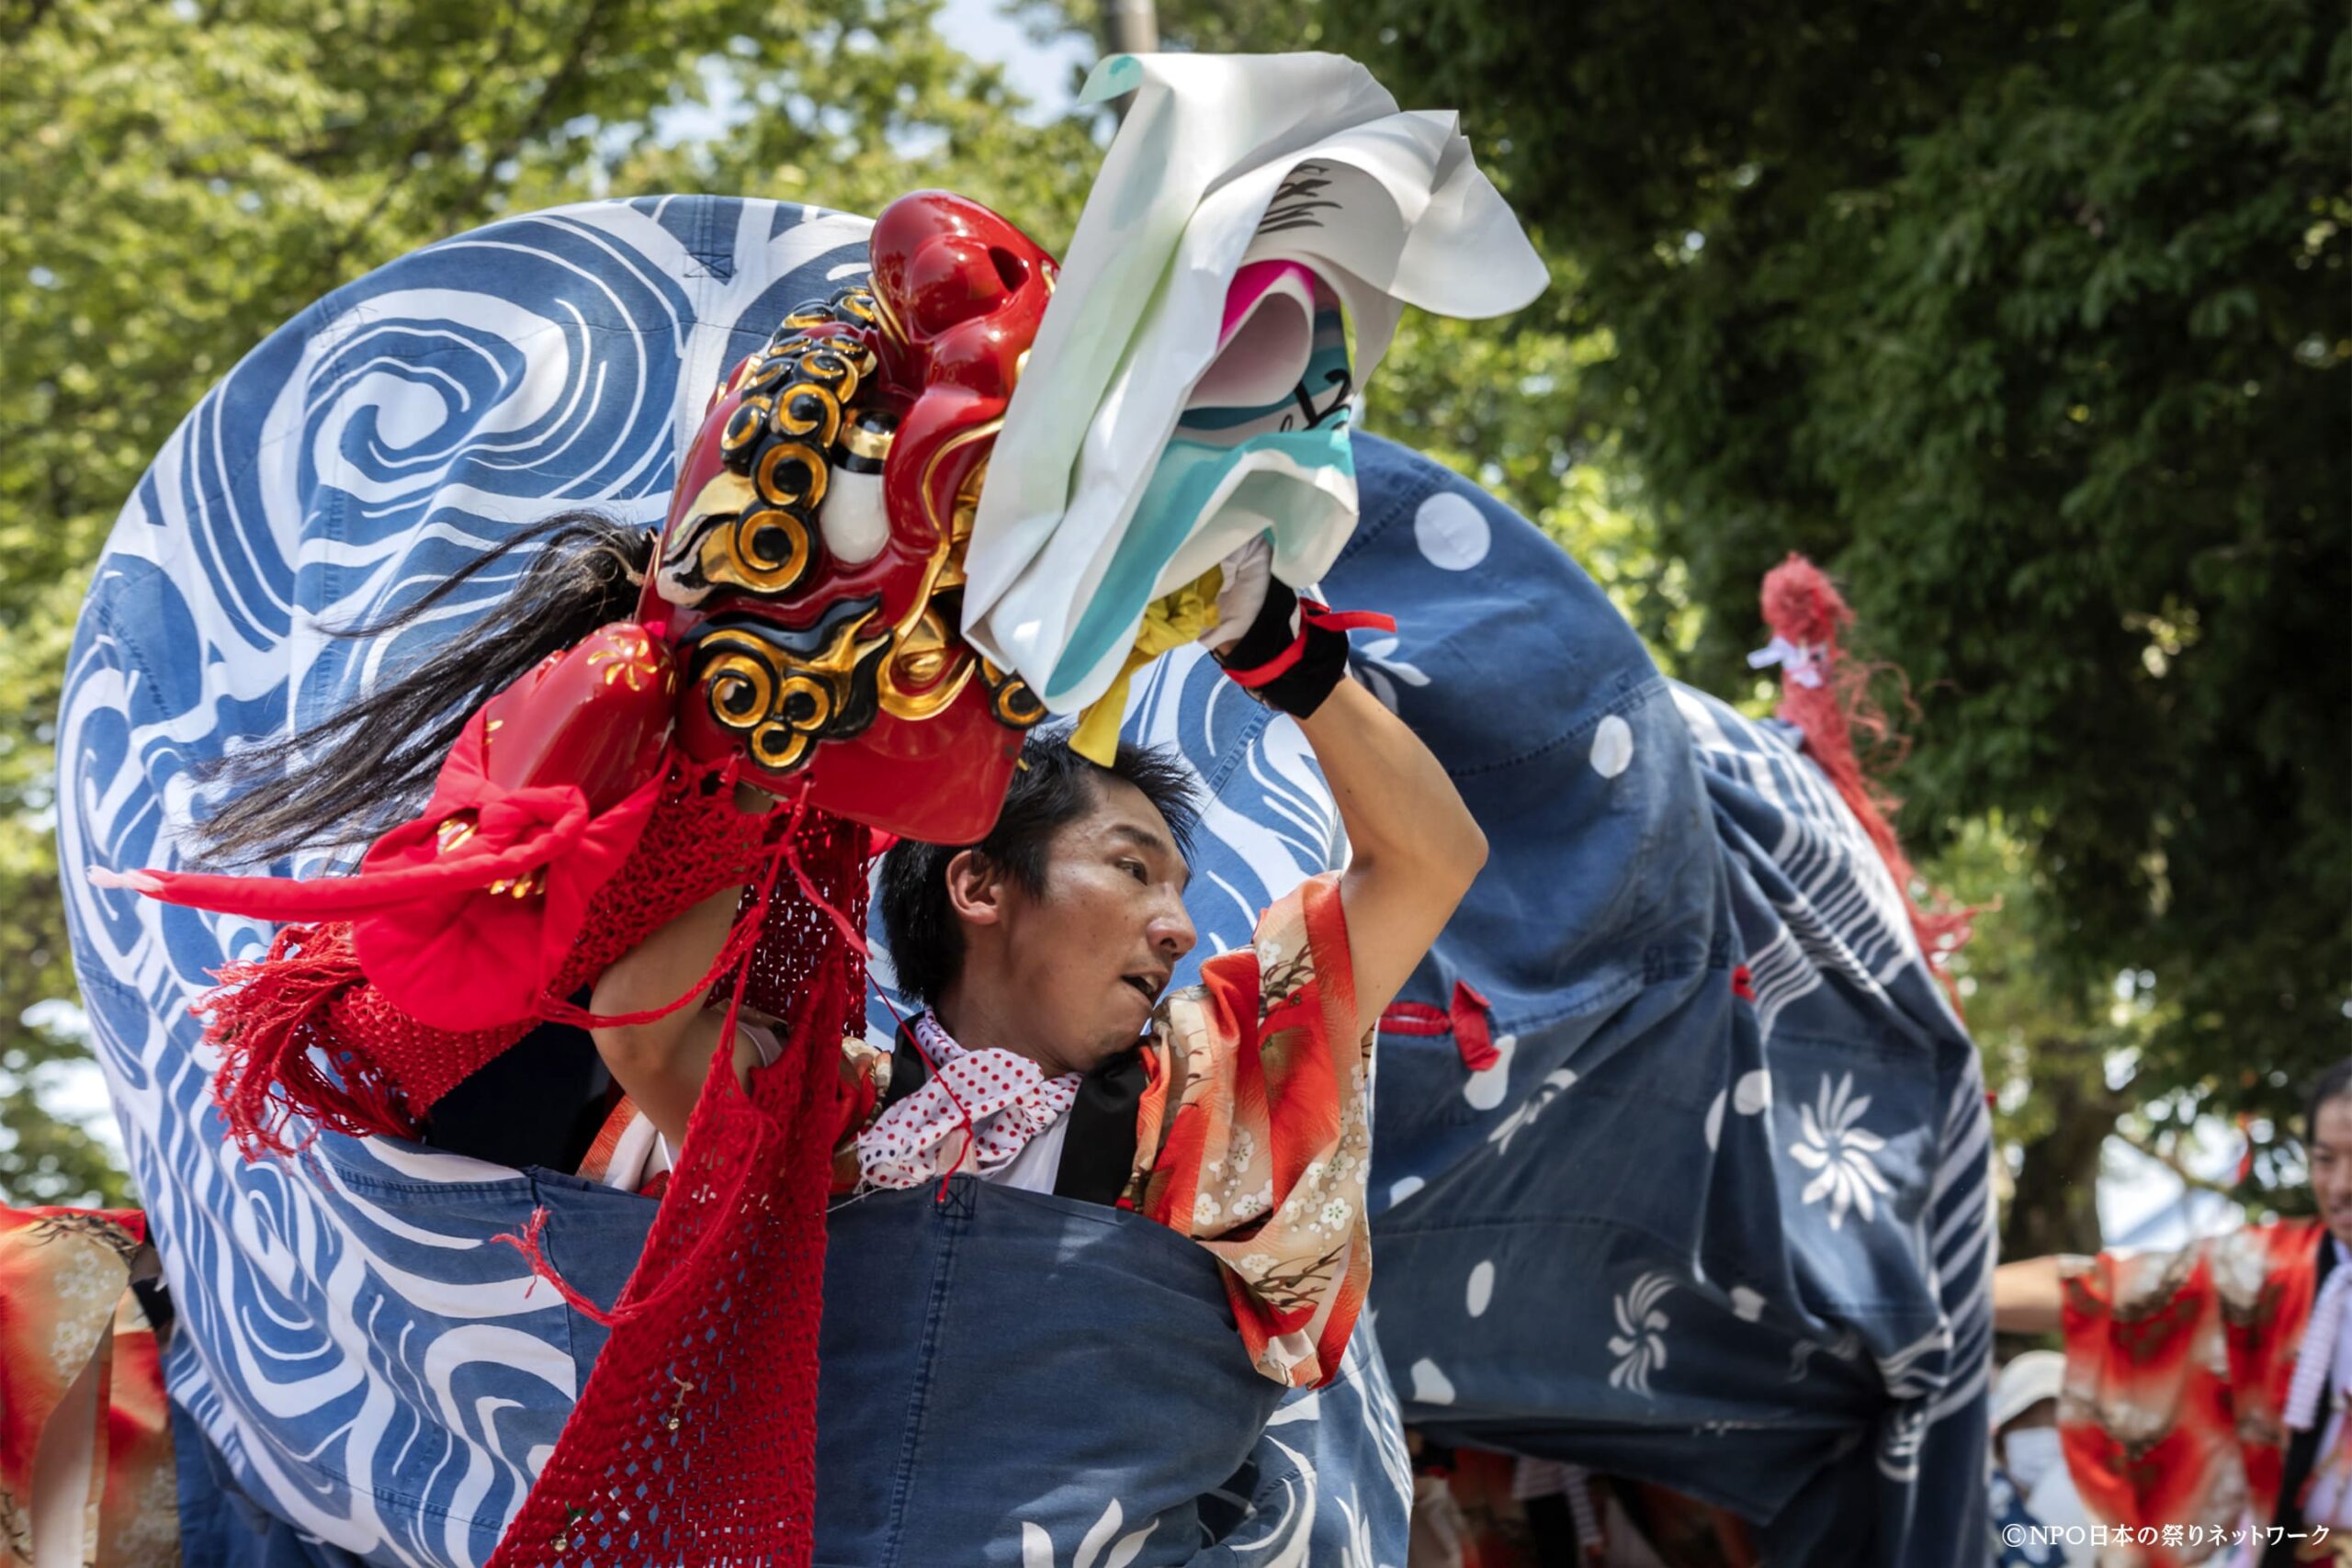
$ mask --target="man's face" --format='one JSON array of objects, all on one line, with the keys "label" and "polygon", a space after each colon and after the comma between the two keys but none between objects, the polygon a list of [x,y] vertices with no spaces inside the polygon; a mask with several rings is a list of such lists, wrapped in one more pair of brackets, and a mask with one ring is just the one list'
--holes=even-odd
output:
[{"label": "man's face", "polygon": [[2311,1131],[2310,1148],[2312,1186],[2322,1217],[2335,1240],[2352,1248],[2352,1098],[2339,1097],[2324,1102],[2316,1112]]},{"label": "man's face", "polygon": [[1049,1074],[1089,1070],[1136,1043],[1177,962],[1195,944],[1196,933],[1182,901],[1190,873],[1161,815],[1140,791],[1121,779],[1095,778],[1092,808],[1064,824],[1049,841],[1044,891],[1034,897],[1015,885],[1005,887],[996,952],[1003,995],[1026,1012],[1028,1052]]}]

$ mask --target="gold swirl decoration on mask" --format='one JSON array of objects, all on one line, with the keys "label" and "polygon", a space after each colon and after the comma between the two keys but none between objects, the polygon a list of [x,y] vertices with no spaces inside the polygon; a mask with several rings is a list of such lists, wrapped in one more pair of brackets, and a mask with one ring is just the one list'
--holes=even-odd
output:
[{"label": "gold swirl decoration on mask", "polygon": [[[838,332],[843,324],[891,335],[898,328],[870,290],[859,287],[795,309],[728,389],[741,396],[720,437],[723,469],[707,483],[662,548],[660,592],[674,604],[694,605],[724,592],[781,600],[808,583],[827,551],[819,517],[839,473],[878,474],[889,452],[897,418],[871,398],[879,366],[865,336]],[[987,464],[984,458],[957,487],[949,518],[926,516],[937,537],[911,605],[891,625],[872,598],[831,606],[813,627],[796,630],[752,615],[721,615],[693,638],[689,667],[712,722],[737,738],[752,763],[779,775],[805,765],[820,742],[856,737],[882,715],[917,722],[944,713],[978,678],[998,722],[1020,730],[1042,721],[1046,712],[1025,682],[983,660],[960,636],[965,554]],[[1000,420],[953,437],[948,450],[994,437]]]},{"label": "gold swirl decoration on mask", "polygon": [[[922,719],[946,709],[978,674],[989,694],[992,716],[1010,728],[1026,729],[1044,720],[1046,711],[1025,682],[986,661],[959,636],[966,576],[964,563],[989,459],[983,457],[959,483],[945,527],[934,514],[929,519],[940,534],[914,607],[897,628],[895,650],[878,673],[878,694],[883,711],[901,719]],[[1000,419],[965,433],[933,459],[934,464],[957,444],[994,436],[1002,423]]]},{"label": "gold swirl decoration on mask", "polygon": [[830,487],[829,455],[877,367],[876,357],[860,336],[811,329],[870,325],[876,317],[872,295],[863,288],[848,288],[826,301],[805,304],[788,314],[760,355],[746,362],[729,389],[742,397],[721,434],[720,451],[727,468],[698,494],[675,538],[666,541],[660,569],[662,593],[673,603],[692,606],[723,587],[770,596],[790,593],[808,577],[821,549],[816,519]]},{"label": "gold swirl decoration on mask", "polygon": [[692,667],[712,718],[721,728],[741,739],[750,759],[759,767],[782,774],[800,766],[820,740],[849,739],[869,728],[876,713],[876,672],[892,641],[887,630],[869,634],[877,602],[870,598],[836,604],[813,628],[797,632],[760,621],[722,625],[699,636],[693,644]]},{"label": "gold swirl decoration on mask", "polygon": [[981,658],[978,662],[980,676],[989,694],[991,714],[1002,724],[1017,729],[1031,728],[1045,719],[1047,710],[1028,683],[1016,674],[1001,670],[991,661]]},{"label": "gold swirl decoration on mask", "polygon": [[877,678],[878,699],[884,711],[899,719],[922,720],[944,711],[970,682],[978,658],[955,630],[957,605],[950,595],[934,596],[907,629],[899,632],[891,656],[882,663]]}]

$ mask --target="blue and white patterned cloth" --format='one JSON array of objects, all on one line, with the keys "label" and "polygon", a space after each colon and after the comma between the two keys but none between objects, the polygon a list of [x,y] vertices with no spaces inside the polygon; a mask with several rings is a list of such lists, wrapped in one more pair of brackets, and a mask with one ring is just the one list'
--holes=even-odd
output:
[{"label": "blue and white patterned cloth", "polygon": [[[1331,603],[1394,609],[1396,643],[1366,650],[1379,687],[1447,765],[1497,852],[1406,996],[1441,1004],[1458,977],[1488,998],[1500,1063],[1472,1076],[1447,1039],[1389,1038],[1379,1052],[1373,1304],[1407,1419],[1440,1435],[1661,1482],[1758,1519],[1771,1561],[1812,1564],[1974,1562],[1983,1530],[1990,1267],[1989,1122],[1976,1053],[1917,952],[1898,891],[1835,793],[1780,731],[1660,677],[1600,591],[1531,526],[1463,480],[1390,445],[1359,443],[1363,525],[1325,585]],[[1733,995],[1744,965],[1756,1000]]]},{"label": "blue and white patterned cloth", "polygon": [[[968,1443],[966,1471],[922,1480],[937,1512],[891,1524],[903,1561],[1401,1564],[1408,1490],[1399,1416],[1442,1435],[1657,1479],[1750,1515],[1777,1562],[1959,1562],[1985,1534],[1986,1122],[1973,1052],[1920,962],[1886,876],[1829,791],[1780,735],[1661,680],[1607,601],[1554,546],[1474,488],[1391,445],[1357,441],[1365,524],[1324,585],[1333,603],[1396,612],[1399,632],[1358,643],[1368,681],[1431,741],[1498,851],[1408,996],[1441,1001],[1461,976],[1491,999],[1500,1063],[1474,1077],[1445,1038],[1383,1041],[1376,1124],[1374,1298],[1339,1382],[1286,1399],[1258,1431],[1260,1391],[1238,1382],[1171,1429],[1136,1401],[1065,1399],[1051,1443]],[[489,1240],[547,1205],[550,1256],[591,1296],[616,1292],[646,1223],[647,1202],[548,1171],[518,1172],[393,1141],[324,1138],[300,1161],[242,1163],[209,1105],[212,1057],[185,1008],[221,961],[259,953],[266,928],[87,888],[85,867],[175,863],[195,762],[334,711],[379,670],[457,636],[514,578],[492,573],[400,637],[345,642],[322,633],[411,598],[516,524],[575,503],[654,525],[708,385],[794,305],[864,271],[864,220],[774,203],[701,197],[592,204],[507,221],[401,259],[325,299],[259,347],[198,406],[133,495],[100,563],[74,646],[60,727],[59,844],[83,995],[181,1317],[165,1368],[183,1438],[184,1503],[220,1562],[481,1562],[546,1457],[602,1337]],[[1136,682],[1128,733],[1181,746],[1216,793],[1192,893],[1204,955],[1244,942],[1266,902],[1345,854],[1328,794],[1298,733],[1186,655]],[[937,1354],[952,1383],[956,1346],[895,1326],[862,1340],[836,1292],[826,1322],[829,1365]],[[1184,1294],[1138,1270],[1127,1288],[1056,1299],[1089,1343]],[[883,1257],[944,1216],[885,1204],[842,1215],[836,1268]],[[1046,1232],[961,1238],[962,1273],[1080,1222],[1049,1202],[1012,1213]],[[861,1458],[847,1417],[820,1479],[839,1495],[844,1465],[898,1474],[899,1428]],[[1039,1480],[1046,1449],[1095,1456],[1084,1488]],[[1093,1218],[1106,1248],[1166,1246]],[[976,1547],[969,1509],[986,1506],[1001,1528]],[[1731,995],[1737,964],[1754,977],[1754,1007]]]}]

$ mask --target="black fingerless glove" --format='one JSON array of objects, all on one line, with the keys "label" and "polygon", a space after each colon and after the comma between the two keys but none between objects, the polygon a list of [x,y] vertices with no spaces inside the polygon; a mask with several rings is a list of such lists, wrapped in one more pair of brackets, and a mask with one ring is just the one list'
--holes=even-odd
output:
[{"label": "black fingerless glove", "polygon": [[1313,715],[1346,674],[1349,656],[1348,628],[1359,626],[1395,629],[1390,617],[1361,613],[1336,614],[1318,602],[1300,598],[1287,584],[1270,577],[1263,604],[1245,633],[1216,655],[1227,674],[1262,703],[1300,718]]}]

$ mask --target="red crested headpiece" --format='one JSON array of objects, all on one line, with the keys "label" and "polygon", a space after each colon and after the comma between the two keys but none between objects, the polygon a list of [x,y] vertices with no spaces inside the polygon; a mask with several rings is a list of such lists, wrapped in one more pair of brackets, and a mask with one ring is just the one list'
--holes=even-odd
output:
[{"label": "red crested headpiece", "polygon": [[872,282],[794,310],[763,350],[740,364],[718,389],[684,461],[639,617],[666,624],[686,680],[676,728],[680,747],[697,761],[741,755],[747,779],[779,791],[812,766],[811,805],[903,836],[952,844],[979,839],[992,825],[1026,730],[1046,714],[1028,686],[979,656],[960,637],[964,552],[994,440],[1054,287],[1055,261],[1011,224],[975,202],[926,191],[893,202],[871,235]]}]

